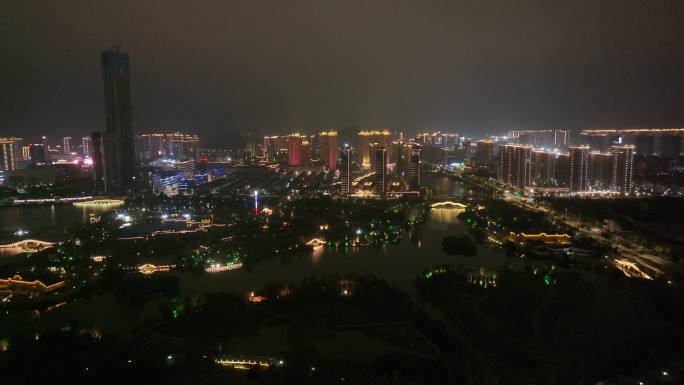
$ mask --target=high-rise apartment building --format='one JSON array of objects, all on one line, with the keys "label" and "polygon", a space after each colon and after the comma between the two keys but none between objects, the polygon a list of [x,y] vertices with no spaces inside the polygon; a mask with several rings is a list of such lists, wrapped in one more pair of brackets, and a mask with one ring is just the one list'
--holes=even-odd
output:
[{"label": "high-rise apartment building", "polygon": [[362,131],[358,133],[359,140],[358,153],[359,158],[358,161],[363,168],[367,169],[371,168],[373,156],[372,158],[371,156],[373,148],[377,145],[384,147],[386,150],[390,145],[390,131],[385,129],[386,130],[378,130]]},{"label": "high-rise apartment building", "polygon": [[613,159],[612,182],[612,189],[622,195],[627,195],[631,193],[633,188],[634,156],[635,146],[631,145],[616,145],[611,147],[611,150]]},{"label": "high-rise apartment building", "polygon": [[63,138],[63,152],[66,156],[67,155],[71,153],[71,142],[72,138],[69,136]]},{"label": "high-rise apartment building", "polygon": [[474,157],[474,162],[480,165],[484,165],[488,163],[493,159],[494,155],[494,142],[489,139],[484,139],[476,142],[476,147]]},{"label": "high-rise apartment building", "polygon": [[532,162],[531,181],[537,186],[552,186],[556,185],[555,177],[558,153],[553,151],[541,150],[533,150],[532,155]]},{"label": "high-rise apartment building", "polygon": [[83,157],[90,157],[92,149],[91,148],[91,137],[87,136],[86,136],[82,138],[82,153]]},{"label": "high-rise apartment building", "polygon": [[10,138],[0,138],[0,171],[11,171],[16,169],[16,142]]},{"label": "high-rise apartment building", "polygon": [[279,137],[277,136],[265,136],[263,142],[263,156],[267,162],[274,162],[276,159],[276,155],[279,149],[278,141]]},{"label": "high-rise apartment building", "polygon": [[531,185],[531,163],[532,146],[508,144],[501,146],[501,153],[499,171],[499,180],[504,183],[521,189],[527,186]]},{"label": "high-rise apartment building", "polygon": [[589,153],[590,149],[589,146],[583,145],[585,146],[569,146],[569,153],[570,168],[569,181],[569,187],[571,192],[581,192],[589,190]]},{"label": "high-rise apartment building", "polygon": [[294,167],[303,165],[302,156],[302,136],[298,133],[294,133],[289,135],[288,140],[288,166]]},{"label": "high-rise apartment building", "polygon": [[337,156],[338,152],[337,145],[337,131],[324,131],[319,133],[318,143],[319,145],[319,154],[321,162],[327,169],[332,170],[336,169],[337,165]]},{"label": "high-rise apartment building", "polygon": [[589,153],[589,166],[590,170],[589,174],[590,178],[590,188],[597,190],[607,190],[611,188],[612,182],[613,157],[611,153],[605,153],[594,151]]}]

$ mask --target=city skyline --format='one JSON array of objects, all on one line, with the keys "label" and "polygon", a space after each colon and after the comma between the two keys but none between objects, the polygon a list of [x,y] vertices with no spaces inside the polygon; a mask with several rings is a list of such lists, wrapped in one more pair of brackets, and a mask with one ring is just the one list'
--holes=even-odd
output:
[{"label": "city skyline", "polygon": [[162,1],[6,0],[0,7],[0,269],[0,373],[7,384],[335,384],[453,385],[548,384],[684,384],[684,108],[684,0],[419,0]]},{"label": "city skyline", "polygon": [[[492,134],[506,130],[543,127],[571,128],[604,127],[684,127],[684,114],[676,101],[684,97],[681,65],[684,60],[681,37],[684,31],[678,17],[684,14],[682,2],[639,2],[607,1],[601,9],[588,0],[561,6],[540,18],[540,5],[530,0],[510,9],[510,21],[494,23],[497,5],[483,3],[469,8],[456,1],[439,11],[408,3],[397,6],[383,1],[361,10],[355,3],[329,9],[313,4],[260,8],[249,4],[227,4],[213,10],[214,18],[203,10],[196,11],[197,18],[209,20],[203,24],[187,18],[183,4],[165,2],[168,18],[179,23],[165,23],[151,8],[123,1],[117,11],[144,18],[145,23],[110,23],[110,5],[89,4],[76,14],[69,12],[71,2],[34,9],[21,2],[8,7],[5,39],[11,42],[4,58],[6,70],[0,74],[0,130],[4,136],[69,136],[104,129],[97,62],[92,54],[118,43],[133,56],[132,91],[136,129],[194,130],[212,143],[229,144],[238,133],[297,129],[314,130],[329,127],[343,130],[382,126],[405,131],[431,127],[452,128],[470,136]],[[82,28],[63,28],[55,21],[67,11]],[[267,20],[278,20],[253,26],[239,19],[259,14]],[[29,19],[44,25],[39,36],[23,22]],[[357,20],[355,31],[339,34],[347,20]],[[375,19],[392,27],[385,34]],[[530,26],[524,29],[513,28],[523,21]],[[279,33],[287,25],[289,40]],[[183,52],[192,53],[192,60],[184,58]],[[439,16],[450,13],[454,21]],[[322,44],[330,39],[335,45]]]}]

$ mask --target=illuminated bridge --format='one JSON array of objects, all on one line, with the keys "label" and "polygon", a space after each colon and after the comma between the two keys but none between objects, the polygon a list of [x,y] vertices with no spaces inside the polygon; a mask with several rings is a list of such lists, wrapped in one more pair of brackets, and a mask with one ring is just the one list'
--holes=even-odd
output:
[{"label": "illuminated bridge", "polygon": [[52,247],[54,243],[33,239],[27,239],[8,244],[0,244],[0,249],[19,249],[24,252],[34,252],[38,251]]},{"label": "illuminated bridge", "polygon": [[451,208],[464,209],[468,206],[459,202],[452,201],[448,200],[444,201],[441,201],[433,203],[429,206],[432,208]]}]

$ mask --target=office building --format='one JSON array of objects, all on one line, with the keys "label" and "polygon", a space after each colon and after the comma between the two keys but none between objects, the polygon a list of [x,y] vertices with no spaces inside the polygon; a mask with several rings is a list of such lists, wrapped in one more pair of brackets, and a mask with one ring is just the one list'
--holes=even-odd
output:
[{"label": "office building", "polygon": [[34,143],[29,146],[29,152],[31,161],[33,165],[45,165],[47,162],[47,153],[44,148],[44,143]]},{"label": "office building", "polygon": [[0,138],[0,171],[9,171],[16,170],[17,166],[16,165],[16,145],[15,141],[10,138]]},{"label": "office building", "polygon": [[633,191],[634,154],[635,148],[633,145],[617,145],[611,147],[611,150],[613,159],[612,182],[612,190],[618,192],[622,195],[628,195]]},{"label": "office building", "polygon": [[194,160],[190,159],[184,160],[179,160],[163,157],[165,158],[159,158],[154,160],[149,163],[149,166],[162,171],[170,172],[174,172],[179,175],[184,179],[191,179],[195,174],[195,165]]},{"label": "office building", "polygon": [[104,95],[105,125],[105,135],[100,136],[105,144],[101,159],[106,165],[107,172],[102,177],[105,192],[125,189],[131,187],[134,181],[136,165],[135,156],[135,138],[132,120],[132,106],[130,88],[130,76],[129,57],[127,53],[120,52],[117,45],[114,50],[106,51],[101,54],[101,61]]},{"label": "office building", "polygon": [[344,194],[349,194],[351,191],[351,164],[352,148],[346,146],[341,149],[340,154],[340,172],[341,192]]},{"label": "office building", "polygon": [[408,182],[409,189],[413,191],[417,191],[421,185],[421,152],[422,150],[420,145],[415,144],[410,147],[409,159],[408,176],[407,180]]},{"label": "office building", "polygon": [[570,175],[569,173],[569,187],[571,192],[579,192],[588,191],[589,187],[589,146],[584,145],[582,146],[570,146],[569,149]]},{"label": "office building", "polygon": [[90,157],[91,155],[91,137],[87,136],[86,136],[82,138],[82,153],[83,157]]},{"label": "office building", "polygon": [[376,145],[373,149],[374,159],[373,163],[374,177],[374,183],[375,191],[379,194],[385,195],[387,184],[387,151],[385,147],[380,145]]},{"label": "office building", "polygon": [[531,185],[531,164],[532,146],[508,144],[501,146],[500,152],[499,181],[505,184],[522,189],[527,186]]},{"label": "office building", "polygon": [[63,154],[65,155],[69,155],[71,152],[71,142],[72,138],[69,136],[63,138]]},{"label": "office building", "polygon": [[337,165],[337,156],[338,152],[337,145],[337,131],[324,131],[319,133],[318,142],[318,155],[323,166],[330,170],[336,169]]}]

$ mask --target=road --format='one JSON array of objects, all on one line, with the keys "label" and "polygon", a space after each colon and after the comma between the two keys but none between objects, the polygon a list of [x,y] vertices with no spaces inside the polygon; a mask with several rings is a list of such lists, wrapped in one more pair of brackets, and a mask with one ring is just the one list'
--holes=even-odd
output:
[{"label": "road", "polygon": [[[524,197],[511,193],[495,183],[477,178],[469,177],[467,181],[489,188],[495,189],[500,193],[504,200],[524,209],[543,213],[561,222],[567,226],[576,230],[579,234],[615,248],[621,256],[612,261],[615,266],[628,276],[649,279],[664,275],[671,271],[674,267],[671,261],[646,248],[642,245],[620,234],[610,231],[604,223],[597,227],[580,219],[555,210],[538,202],[534,204],[530,202]],[[604,233],[610,233],[609,237],[605,237]]]}]

